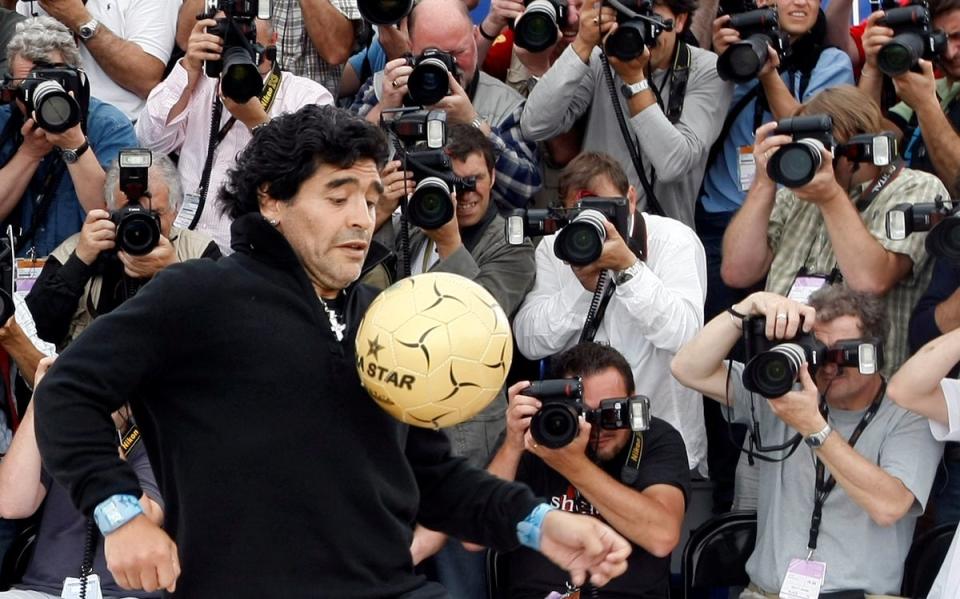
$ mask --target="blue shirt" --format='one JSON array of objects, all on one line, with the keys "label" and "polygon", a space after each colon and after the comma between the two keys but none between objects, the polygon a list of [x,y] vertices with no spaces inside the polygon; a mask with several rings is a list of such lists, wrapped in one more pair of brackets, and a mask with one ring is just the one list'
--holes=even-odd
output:
[{"label": "blue shirt", "polygon": [[[46,256],[69,236],[80,231],[86,214],[77,197],[73,182],[62,161],[57,158],[56,152],[52,152],[43,158],[21,200],[4,224],[19,225],[24,230],[29,230],[43,185],[52,168],[60,168],[64,170],[55,189],[54,198],[43,221],[39,223],[33,236],[16,255],[27,256],[32,249],[38,257]],[[92,150],[105,171],[116,158],[121,149],[139,146],[131,121],[117,108],[91,97],[87,120],[87,137]],[[0,164],[6,164],[17,151],[12,135],[0,144]],[[0,106],[0,130],[4,129],[11,116],[12,104]]]},{"label": "blue shirt", "polygon": [[[368,77],[374,73],[384,70],[387,60],[386,54],[379,40],[378,32],[374,37],[369,47],[363,49],[349,58],[348,61],[356,73],[359,80],[364,81]],[[368,61],[370,67],[368,71],[364,73],[363,66],[364,58]]]},{"label": "blue shirt", "polygon": [[[735,212],[742,204],[747,194],[740,189],[739,168],[739,148],[752,145],[754,141],[754,119],[757,102],[754,98],[743,108],[735,120],[724,142],[723,149],[710,167],[705,178],[701,201],[706,212]],[[844,84],[855,84],[850,58],[843,52],[835,48],[825,48],[821,54],[803,96],[799,98],[800,74],[794,72],[794,82],[789,80],[791,73],[784,72],[781,76],[788,88],[793,90],[793,95],[801,103],[806,101],[824,89]],[[759,82],[753,81],[736,85],[731,102],[731,108]],[[768,111],[763,111],[761,123],[773,121],[773,115]]]}]

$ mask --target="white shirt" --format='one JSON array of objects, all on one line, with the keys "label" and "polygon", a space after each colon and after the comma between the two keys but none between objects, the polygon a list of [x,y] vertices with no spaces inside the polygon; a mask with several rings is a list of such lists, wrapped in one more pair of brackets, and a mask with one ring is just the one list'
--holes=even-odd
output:
[{"label": "white shirt", "polygon": [[[90,14],[117,37],[136,44],[145,52],[158,59],[165,65],[169,60],[175,41],[177,18],[182,0],[88,0],[85,5]],[[91,95],[118,108],[132,121],[136,120],[146,101],[114,82],[98,64],[83,42],[78,40],[81,64],[90,81]],[[48,15],[36,2],[17,2],[17,11],[25,16]]]},{"label": "white shirt", "polygon": [[[928,595],[928,599],[960,599],[960,531],[955,535],[949,550],[938,575],[934,582]],[[960,381],[953,379],[943,379],[940,384],[945,397],[948,413],[948,425],[930,420],[931,431],[936,439],[940,441],[960,441]]]},{"label": "white shirt", "polygon": [[[670,423],[683,436],[691,469],[703,464],[706,471],[706,438],[701,395],[677,382],[670,373],[670,361],[682,345],[693,337],[703,327],[703,308],[706,290],[706,270],[704,250],[695,232],[677,220],[645,214],[648,255],[639,274],[615,290],[594,340],[607,343],[622,353],[630,364],[634,375],[636,393],[649,396],[652,414]],[[556,235],[545,236],[536,249],[536,283],[513,320],[514,334],[519,350],[531,360],[553,355],[574,346],[578,341],[593,295],[582,286],[569,266],[555,256],[553,248]]]}]

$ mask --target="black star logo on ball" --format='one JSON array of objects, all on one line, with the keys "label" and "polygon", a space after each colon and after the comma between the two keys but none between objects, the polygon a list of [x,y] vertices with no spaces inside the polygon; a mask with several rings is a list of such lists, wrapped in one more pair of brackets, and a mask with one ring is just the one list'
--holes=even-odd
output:
[{"label": "black star logo on ball", "polygon": [[368,345],[367,357],[373,356],[375,360],[379,360],[379,351],[386,348],[379,343],[379,335],[372,340],[367,339]]}]

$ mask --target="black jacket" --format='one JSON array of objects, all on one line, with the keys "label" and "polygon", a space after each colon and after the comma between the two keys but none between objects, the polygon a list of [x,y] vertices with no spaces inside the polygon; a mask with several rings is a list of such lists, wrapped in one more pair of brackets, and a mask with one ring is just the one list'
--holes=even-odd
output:
[{"label": "black jacket", "polygon": [[130,467],[118,459],[110,412],[130,399],[166,501],[166,527],[178,544],[183,568],[175,597],[389,597],[409,592],[423,583],[412,571],[409,549],[414,522],[503,549],[517,547],[515,526],[537,503],[531,492],[522,485],[500,481],[452,457],[443,433],[404,426],[387,415],[361,389],[354,365],[354,340],[360,317],[376,291],[358,284],[346,293],[347,336],[337,343],[315,292],[287,242],[258,215],[246,215],[233,224],[234,254],[217,262],[202,259],[164,269],[153,282],[110,314],[97,319],[61,356],[37,390],[38,441],[46,466],[68,489],[81,510],[89,514],[98,502],[115,493],[138,493],[137,479]]}]

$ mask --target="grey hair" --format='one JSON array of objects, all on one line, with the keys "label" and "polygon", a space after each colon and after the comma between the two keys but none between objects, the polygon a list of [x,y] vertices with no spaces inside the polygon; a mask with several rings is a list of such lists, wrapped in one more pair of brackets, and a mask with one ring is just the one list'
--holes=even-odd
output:
[{"label": "grey hair", "polygon": [[[148,174],[149,179],[148,186],[160,182],[165,183],[168,189],[168,195],[169,209],[178,212],[183,200],[182,184],[177,168],[169,157],[165,154],[151,151],[152,164]],[[109,211],[117,210],[117,200],[115,193],[119,180],[119,159],[113,161],[106,173],[106,178],[104,186],[104,195]]]},{"label": "grey hair", "polygon": [[851,316],[860,320],[860,327],[863,337],[874,337],[885,340],[889,329],[889,325],[884,302],[879,296],[852,290],[845,284],[836,284],[823,287],[810,296],[809,303],[816,311],[817,320],[823,322],[829,322],[843,316]]},{"label": "grey hair", "polygon": [[79,68],[81,61],[79,51],[72,32],[64,25],[51,17],[45,15],[26,19],[16,25],[16,31],[6,47],[8,62],[12,62],[14,58],[18,56],[33,62],[42,61],[49,61],[49,55],[57,50],[61,55],[64,64]]}]

